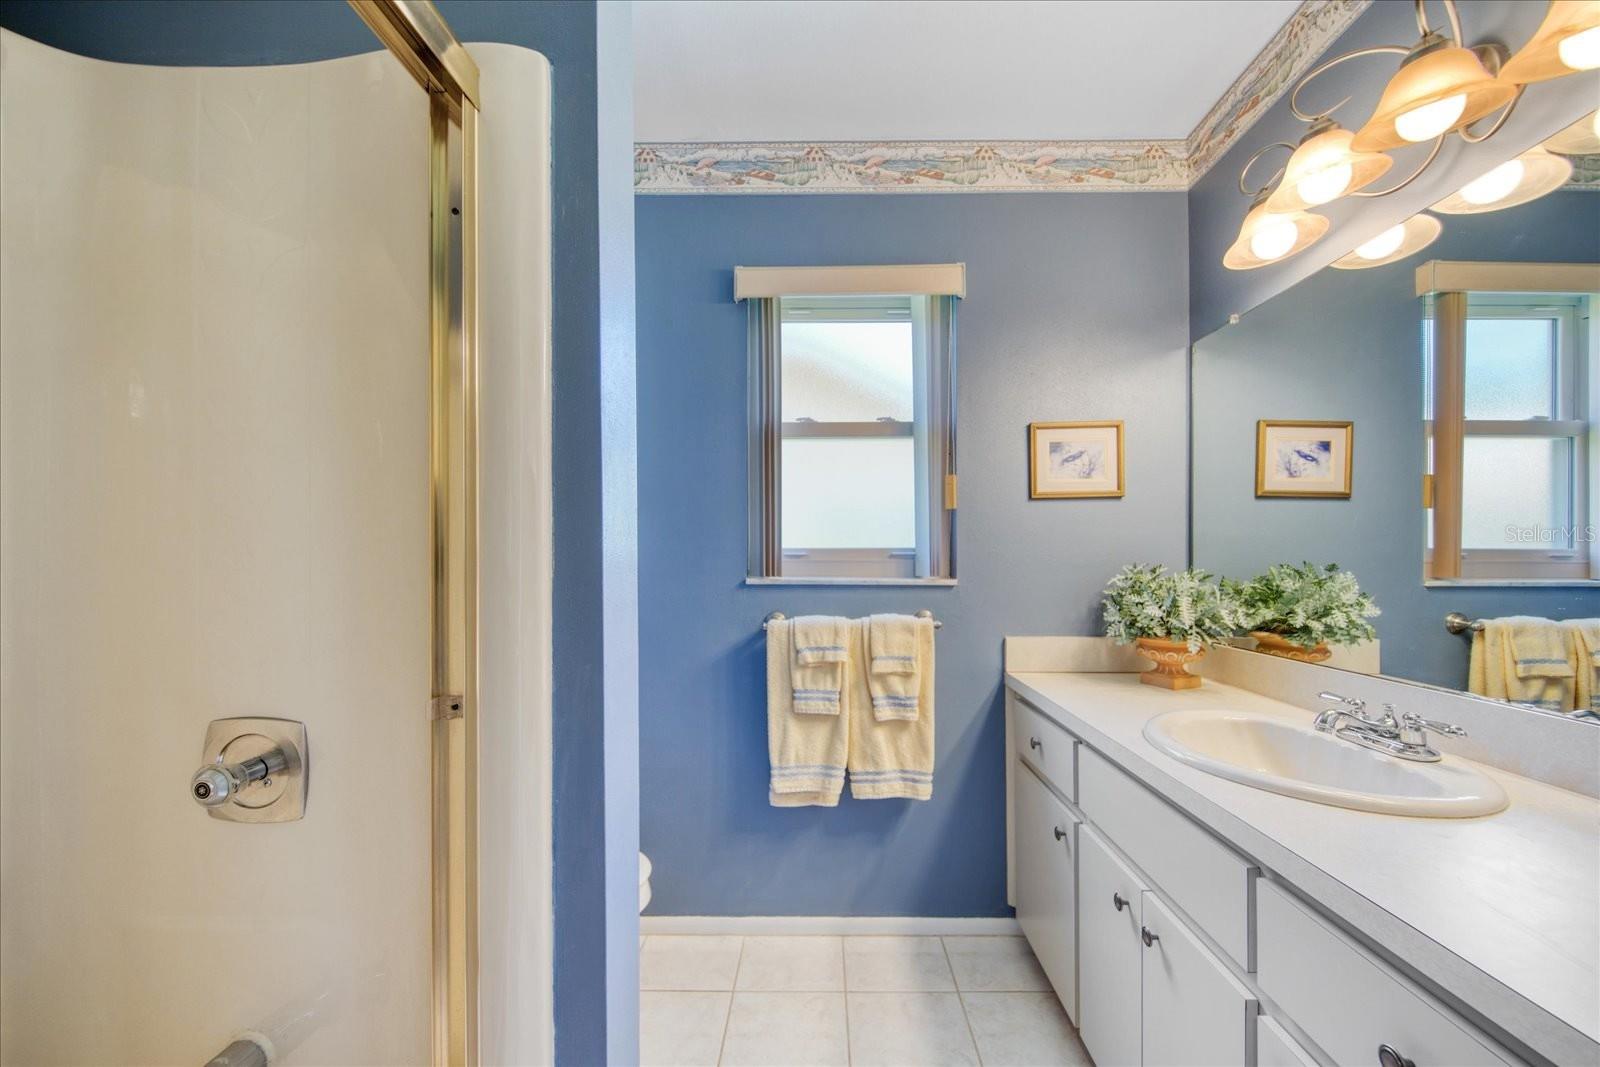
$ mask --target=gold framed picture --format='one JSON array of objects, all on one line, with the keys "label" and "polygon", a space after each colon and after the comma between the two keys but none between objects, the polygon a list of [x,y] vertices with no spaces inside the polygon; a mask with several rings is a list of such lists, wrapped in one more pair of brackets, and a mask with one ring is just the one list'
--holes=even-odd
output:
[{"label": "gold framed picture", "polygon": [[1123,421],[1043,422],[1029,423],[1030,461],[1030,495],[1031,499],[1123,497],[1125,491]]},{"label": "gold framed picture", "polygon": [[1257,424],[1256,497],[1323,498],[1351,498],[1352,491],[1353,423],[1348,421],[1259,420]]}]

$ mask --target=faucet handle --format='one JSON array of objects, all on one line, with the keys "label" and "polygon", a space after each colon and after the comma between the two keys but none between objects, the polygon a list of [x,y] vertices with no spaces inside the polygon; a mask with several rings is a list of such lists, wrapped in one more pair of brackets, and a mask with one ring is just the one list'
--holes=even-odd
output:
[{"label": "faucet handle", "polygon": [[1426,729],[1449,736],[1462,737],[1467,737],[1469,733],[1465,729],[1457,725],[1425,718],[1412,712],[1406,712],[1402,717],[1402,721],[1407,728],[1419,730]]},{"label": "faucet handle", "polygon": [[1326,691],[1318,693],[1318,699],[1344,704],[1359,711],[1365,708],[1366,701],[1355,698],[1350,698]]}]

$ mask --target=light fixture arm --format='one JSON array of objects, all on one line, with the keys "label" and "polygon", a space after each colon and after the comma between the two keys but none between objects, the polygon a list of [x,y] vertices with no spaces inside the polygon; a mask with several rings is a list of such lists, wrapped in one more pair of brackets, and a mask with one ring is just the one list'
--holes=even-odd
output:
[{"label": "light fixture arm", "polygon": [[1361,189],[1346,194],[1350,197],[1370,198],[1385,196],[1399,191],[1410,185],[1428,169],[1440,153],[1447,134],[1441,134],[1434,141],[1433,145],[1425,159],[1419,164],[1412,174],[1391,187],[1380,190]]},{"label": "light fixture arm", "polygon": [[[1463,33],[1455,0],[1443,0],[1443,4],[1450,27],[1453,40],[1456,45],[1461,46],[1463,41]],[[1414,0],[1416,21],[1421,35],[1425,37],[1434,32],[1429,23],[1425,8],[1425,0]]]},{"label": "light fixture arm", "polygon": [[1275,186],[1285,174],[1285,167],[1281,166],[1261,187],[1254,189],[1247,187],[1247,176],[1252,166],[1269,151],[1276,148],[1287,149],[1292,155],[1296,146],[1292,143],[1280,141],[1267,144],[1253,154],[1242,168],[1238,181],[1239,192],[1253,199]]},{"label": "light fixture arm", "polygon": [[1341,55],[1320,65],[1304,75],[1291,93],[1290,108],[1293,115],[1301,121],[1309,123],[1328,117],[1352,98],[1348,96],[1317,113],[1308,113],[1302,110],[1298,103],[1298,95],[1318,76],[1350,60],[1372,55],[1389,54],[1408,55],[1411,49],[1395,45],[1380,45],[1355,50]]},{"label": "light fixture arm", "polygon": [[[1499,131],[1514,111],[1527,87],[1525,84],[1518,84],[1514,96],[1503,108],[1490,127],[1479,135],[1471,131],[1470,126],[1457,131],[1463,140],[1475,144],[1486,140]],[[1494,43],[1488,43],[1472,47],[1472,51],[1477,55],[1487,71],[1493,76],[1497,76],[1509,56],[1509,51],[1502,45]]]}]

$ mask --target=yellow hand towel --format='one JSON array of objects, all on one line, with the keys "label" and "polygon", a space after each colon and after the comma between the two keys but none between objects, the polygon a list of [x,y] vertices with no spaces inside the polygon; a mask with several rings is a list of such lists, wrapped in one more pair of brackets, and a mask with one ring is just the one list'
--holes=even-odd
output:
[{"label": "yellow hand towel", "polygon": [[867,648],[870,664],[866,679],[874,716],[878,721],[905,720],[915,721],[919,715],[921,667],[917,653],[921,628],[932,629],[932,620],[904,615],[871,615],[867,625]]},{"label": "yellow hand towel", "polygon": [[1520,678],[1572,678],[1576,671],[1571,656],[1571,642],[1564,627],[1550,619],[1525,616],[1513,616],[1498,620],[1509,627],[1509,638],[1514,655],[1516,675]]},{"label": "yellow hand towel", "polygon": [[[863,713],[873,698],[867,682],[870,671],[848,671],[846,691],[846,715],[851,729],[848,762],[852,796],[859,799],[888,798],[930,799],[935,759],[934,702],[934,630],[930,620],[919,620],[914,654],[918,663],[917,719],[883,719]],[[869,621],[863,620],[856,632],[854,647],[859,663],[867,663]]]},{"label": "yellow hand towel", "polygon": [[[842,714],[796,714],[793,704],[793,628],[790,622],[776,622],[767,628],[767,693],[770,773],[769,802],[774,806],[836,806],[842,789],[849,741],[848,718]],[[830,664],[833,669],[842,672],[843,664]],[[836,709],[839,695],[837,687],[834,691]]]},{"label": "yellow hand towel", "polygon": [[845,663],[848,657],[847,643],[851,627],[851,620],[836,616],[807,615],[793,619],[794,645],[794,657],[797,664],[808,665],[824,663]]},{"label": "yellow hand towel", "polygon": [[[1542,654],[1545,649],[1528,624],[1537,621],[1553,628],[1549,620],[1532,620],[1526,617],[1485,620],[1484,628],[1474,636],[1469,672],[1469,687],[1474,693],[1495,699],[1558,711],[1570,710],[1573,701],[1574,673],[1569,667],[1566,675],[1519,674],[1517,648],[1514,638],[1520,627],[1529,633],[1523,640],[1524,658],[1531,660],[1552,658]],[[1527,669],[1554,669],[1555,665],[1529,662]]]},{"label": "yellow hand towel", "polygon": [[1574,697],[1574,710],[1600,713],[1600,618],[1569,620],[1566,624],[1571,642],[1574,661],[1578,666],[1575,678]]},{"label": "yellow hand towel", "polygon": [[847,658],[847,642],[851,627],[851,620],[829,616],[800,616],[791,622],[792,655],[790,672],[792,685],[791,694],[793,711],[799,714],[838,715],[840,711],[840,697]]}]

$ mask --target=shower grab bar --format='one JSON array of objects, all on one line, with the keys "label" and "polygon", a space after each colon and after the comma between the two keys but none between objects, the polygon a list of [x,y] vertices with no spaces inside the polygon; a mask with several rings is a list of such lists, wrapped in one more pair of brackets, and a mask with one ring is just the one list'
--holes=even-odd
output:
[{"label": "shower grab bar", "polygon": [[[766,616],[762,623],[762,630],[768,629],[772,623],[784,621],[787,617],[783,612],[775,611]],[[943,623],[934,617],[931,611],[925,609],[915,613],[915,617],[932,620],[935,631],[942,628]]]}]

